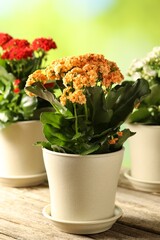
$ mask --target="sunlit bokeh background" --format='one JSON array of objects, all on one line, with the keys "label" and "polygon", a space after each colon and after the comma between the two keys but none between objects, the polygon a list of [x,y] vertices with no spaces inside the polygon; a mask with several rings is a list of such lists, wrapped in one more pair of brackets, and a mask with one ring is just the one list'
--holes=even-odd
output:
[{"label": "sunlit bokeh background", "polygon": [[[110,60],[117,62],[126,79],[126,72],[132,60],[136,58],[141,58],[155,46],[160,46],[160,13],[159,15],[160,4],[160,0],[87,0],[4,0],[6,1],[0,0],[0,32],[8,33],[9,34],[16,38],[24,38],[30,41],[38,37],[52,37],[57,44],[58,48],[49,53],[48,63],[57,58],[65,56],[82,54],[87,53],[100,53]],[[125,166],[130,166],[130,160],[128,142],[124,145],[126,149],[123,164]]]}]

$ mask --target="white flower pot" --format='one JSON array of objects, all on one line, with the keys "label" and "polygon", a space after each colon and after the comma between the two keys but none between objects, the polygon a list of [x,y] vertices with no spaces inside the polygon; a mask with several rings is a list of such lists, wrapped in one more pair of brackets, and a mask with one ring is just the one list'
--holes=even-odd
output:
[{"label": "white flower pot", "polygon": [[131,131],[136,132],[136,134],[130,138],[129,139],[129,143],[131,162],[131,176],[136,179],[142,180],[143,181],[156,182],[160,182],[160,126],[140,125],[132,124],[128,124],[129,127]]},{"label": "white flower pot", "polygon": [[[43,154],[49,185],[51,205],[51,215],[55,221],[69,222],[71,221],[74,227],[73,221],[91,221],[108,219],[114,216],[115,204],[115,197],[121,164],[122,162],[124,149],[113,153],[105,154],[90,155],[84,156],[71,154],[57,153],[43,148]],[[78,233],[73,228],[67,232]],[[61,230],[67,231],[66,228]],[[84,233],[82,229],[81,233]]]},{"label": "white flower pot", "polygon": [[42,129],[40,121],[25,121],[21,122],[13,123],[0,131],[0,144],[1,148],[0,161],[0,183],[11,186],[24,186],[37,183],[40,181],[44,181],[44,177],[46,180],[46,175],[41,148],[34,146],[34,143],[38,140],[43,140],[44,138],[42,133]]}]

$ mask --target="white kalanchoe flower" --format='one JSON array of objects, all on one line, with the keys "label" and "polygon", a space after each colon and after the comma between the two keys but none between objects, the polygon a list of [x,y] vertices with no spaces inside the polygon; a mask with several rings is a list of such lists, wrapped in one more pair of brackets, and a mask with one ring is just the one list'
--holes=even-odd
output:
[{"label": "white kalanchoe flower", "polygon": [[135,81],[138,79],[142,78],[142,74],[140,72],[136,72],[132,74],[132,79]]},{"label": "white kalanchoe flower", "polygon": [[131,65],[128,70],[128,76],[132,77],[133,80],[137,80],[138,78],[142,78],[148,80],[148,81],[158,78],[156,77],[160,77],[160,46],[156,47],[154,47],[152,51],[148,53],[146,57],[141,59],[134,59]]},{"label": "white kalanchoe flower", "polygon": [[151,68],[151,67],[146,65],[145,67],[144,65],[143,71],[143,75],[146,80],[148,80],[156,78],[157,72]]},{"label": "white kalanchoe flower", "polygon": [[136,69],[140,69],[143,68],[144,64],[143,58],[142,60],[138,59],[135,59],[133,63],[134,65],[135,70]]}]

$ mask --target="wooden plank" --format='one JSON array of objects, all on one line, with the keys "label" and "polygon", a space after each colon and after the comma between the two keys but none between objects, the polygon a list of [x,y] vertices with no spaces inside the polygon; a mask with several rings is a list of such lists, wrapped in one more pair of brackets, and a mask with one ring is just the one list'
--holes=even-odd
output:
[{"label": "wooden plank", "polygon": [[146,240],[160,239],[160,235],[159,234],[155,234],[150,232],[148,232],[134,228],[134,227],[127,226],[123,224],[121,224],[118,220],[118,223],[114,224],[112,228],[108,231],[94,235],[92,235],[90,236],[94,239],[107,240],[143,240],[145,239]]},{"label": "wooden plank", "polygon": [[105,239],[109,240],[110,239],[114,240],[119,239],[160,239],[160,197],[150,194],[126,189],[122,188],[118,188],[116,199],[116,204],[122,208],[123,212],[123,217],[109,230],[103,233],[85,236],[81,235],[74,235],[61,232],[55,227],[51,221],[43,217],[42,212],[43,207],[50,202],[49,195],[49,190],[47,185],[41,185],[41,186],[30,188],[14,188],[0,187],[0,240],[16,240],[14,239],[22,240],[53,240],[66,239],[71,240],[75,239],[79,240],[84,239]]},{"label": "wooden plank", "polygon": [[123,211],[123,218],[120,219],[120,222],[126,225],[145,230],[148,232],[153,232],[159,234],[160,234],[160,197],[157,195],[155,195],[138,191],[130,190],[123,188],[118,188],[117,198],[117,205],[121,207]]},{"label": "wooden plank", "polygon": [[[30,188],[26,189],[6,188],[0,188],[0,239],[6,239],[35,240],[66,239],[70,240],[75,239],[74,235],[64,233],[57,230],[54,226],[52,222],[42,216],[42,210],[45,205],[49,203],[49,191],[47,186],[41,186],[43,187]],[[76,238],[77,240],[82,239],[90,239],[83,236],[77,236]]]},{"label": "wooden plank", "polygon": [[3,240],[14,240],[16,239],[9,236],[5,235],[2,233],[0,233],[0,239]]}]

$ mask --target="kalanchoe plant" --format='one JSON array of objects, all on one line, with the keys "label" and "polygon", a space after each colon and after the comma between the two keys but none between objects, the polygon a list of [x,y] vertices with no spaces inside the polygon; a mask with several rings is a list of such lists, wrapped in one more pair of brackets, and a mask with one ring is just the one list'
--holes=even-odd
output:
[{"label": "kalanchoe plant", "polygon": [[128,74],[133,80],[137,80],[138,78],[142,78],[147,80],[149,84],[150,90],[151,88],[151,93],[142,100],[135,110],[129,117],[127,121],[131,123],[137,123],[155,125],[160,125],[160,47],[154,47],[152,51],[147,54],[147,56],[141,59],[136,59],[132,61],[130,68],[129,66]]},{"label": "kalanchoe plant", "polygon": [[[125,81],[119,84],[123,79],[121,72],[115,63],[104,58],[104,55],[94,54],[88,54],[76,57],[67,57],[54,61],[43,71],[36,71],[28,77],[25,90],[29,96],[37,96],[50,102],[53,107],[53,112],[45,112],[41,114],[41,121],[44,127],[44,134],[47,141],[36,143],[39,145],[48,149],[55,151],[77,154],[89,154],[114,152],[122,148],[123,144],[128,138],[134,134],[128,129],[120,130],[121,126],[132,111],[137,102],[141,101],[142,97],[149,93],[149,88],[146,80],[138,80],[134,82]],[[53,81],[55,85],[53,94],[45,88],[45,84]]]},{"label": "kalanchoe plant", "polygon": [[16,39],[8,34],[4,33],[0,33],[0,128],[2,128],[9,124],[14,122],[27,120],[34,119],[38,118],[38,114],[41,108],[49,106],[51,105],[45,101],[42,101],[42,99],[32,98],[32,99],[25,93],[24,89],[28,75],[36,70],[44,67],[44,64],[47,59],[47,54],[50,49],[54,49],[57,47],[55,42],[50,38],[37,38],[31,43],[24,39]]}]

